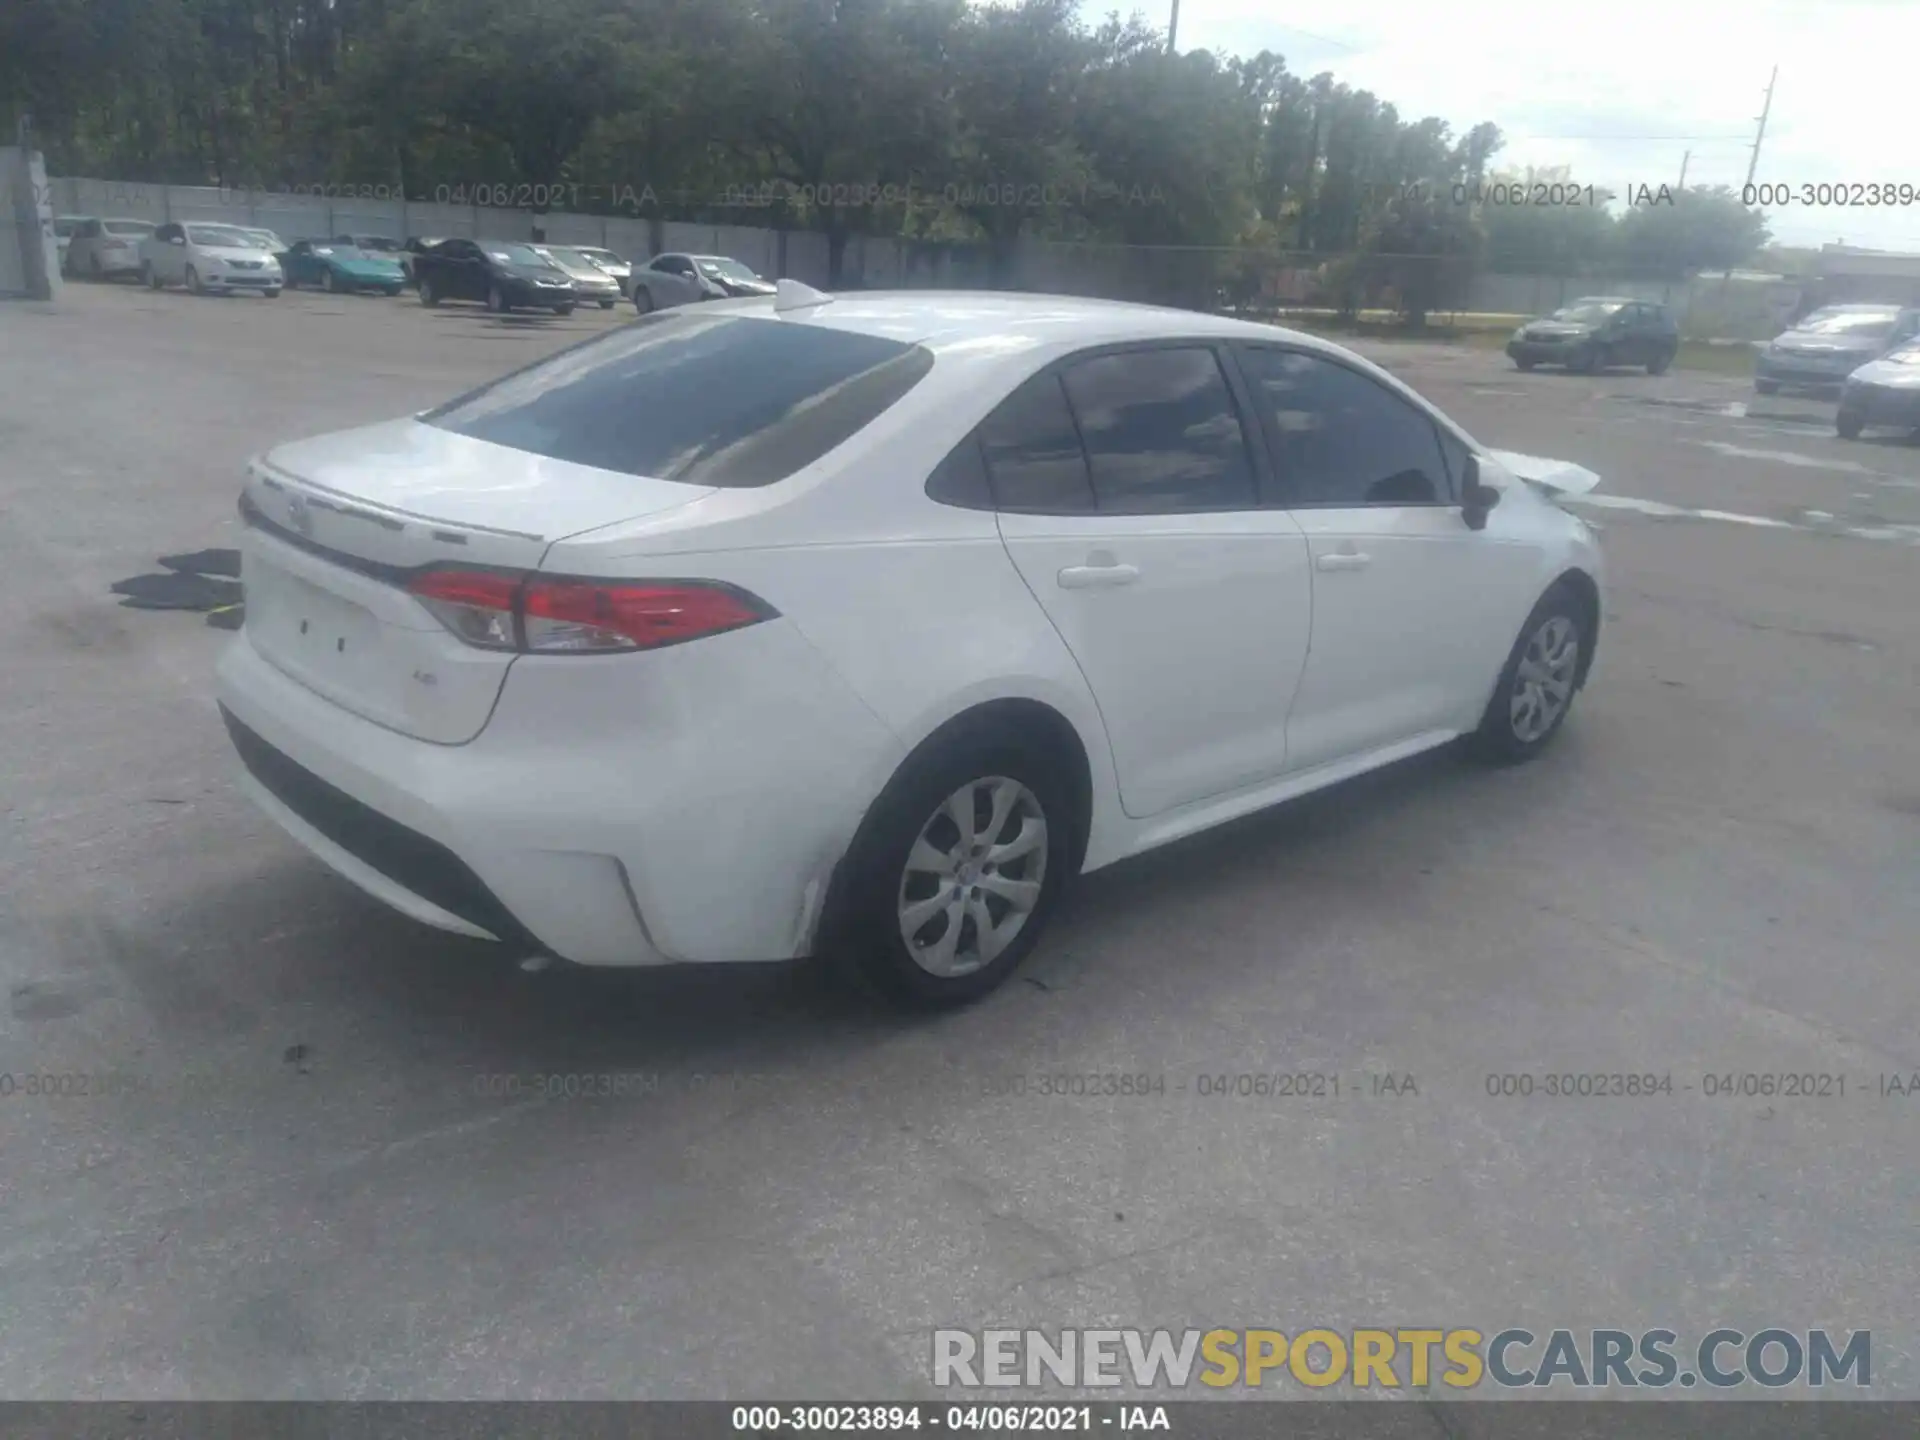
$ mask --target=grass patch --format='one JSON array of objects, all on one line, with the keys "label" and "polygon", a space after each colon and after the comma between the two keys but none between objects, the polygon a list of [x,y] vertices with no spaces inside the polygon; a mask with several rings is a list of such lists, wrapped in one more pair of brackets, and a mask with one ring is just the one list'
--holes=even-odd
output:
[{"label": "grass patch", "polygon": [[[1276,317],[1273,323],[1339,340],[1351,338],[1389,339],[1458,344],[1484,350],[1503,351],[1513,331],[1526,317],[1484,315],[1458,316],[1453,324],[1442,323],[1444,317],[1436,316],[1424,330],[1416,330],[1382,312],[1363,312],[1360,322],[1342,324],[1329,312],[1297,312]],[[1676,369],[1727,375],[1751,376],[1753,368],[1753,347],[1746,343],[1719,343],[1684,337],[1673,364]]]},{"label": "grass patch", "polygon": [[[1716,344],[1700,340],[1683,339],[1673,362],[1673,368],[1726,375],[1750,376],[1753,372],[1754,354],[1751,346],[1744,344]],[[1457,341],[1478,349],[1503,351],[1508,338],[1506,334],[1479,333],[1458,337]]]}]

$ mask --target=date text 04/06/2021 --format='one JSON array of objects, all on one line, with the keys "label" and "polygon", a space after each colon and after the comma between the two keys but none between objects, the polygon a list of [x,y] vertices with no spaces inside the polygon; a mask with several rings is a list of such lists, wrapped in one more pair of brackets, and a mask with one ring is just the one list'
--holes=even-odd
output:
[{"label": "date text 04/06/2021", "polygon": [[1373,1072],[1351,1073],[1307,1070],[1206,1071],[1190,1077],[1151,1072],[1019,1072],[988,1076],[979,1082],[982,1093],[990,1097],[1043,1098],[1159,1098],[1191,1094],[1200,1098],[1277,1099],[1315,1099],[1419,1096],[1419,1080],[1409,1072]]},{"label": "date text 04/06/2021", "polygon": [[1033,1404],[1029,1403],[947,1404],[913,1402],[896,1404],[741,1405],[731,1408],[731,1429],[745,1433],[824,1433],[949,1431],[957,1433],[1057,1432],[1090,1433],[1097,1430],[1170,1431],[1174,1428],[1163,1405],[1123,1403],[1081,1404]]}]

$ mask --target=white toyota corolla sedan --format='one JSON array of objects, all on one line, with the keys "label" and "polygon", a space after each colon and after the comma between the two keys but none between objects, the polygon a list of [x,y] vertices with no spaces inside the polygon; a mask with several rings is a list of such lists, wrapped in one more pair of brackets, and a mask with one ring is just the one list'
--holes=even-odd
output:
[{"label": "white toyota corolla sedan", "polygon": [[1486,449],[1392,376],[1334,344],[1269,326],[1143,306],[1031,295],[906,292],[827,297],[789,280],[772,296],[667,310],[586,342],[418,416],[282,446],[251,463],[243,494],[246,622],[219,665],[220,702],[253,798],[321,860],[400,911],[439,928],[597,967],[833,957],[902,1001],[937,1006],[981,996],[1019,965],[1073,876],[1466,735],[1492,758],[1526,759],[1550,743],[1589,673],[1601,618],[1601,558],[1590,528],[1553,501],[1596,482],[1579,467]]}]

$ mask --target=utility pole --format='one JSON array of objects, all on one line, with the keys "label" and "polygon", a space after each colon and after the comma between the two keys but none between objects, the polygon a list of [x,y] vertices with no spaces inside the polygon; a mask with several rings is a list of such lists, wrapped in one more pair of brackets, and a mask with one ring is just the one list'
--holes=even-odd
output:
[{"label": "utility pole", "polygon": [[1168,40],[1168,54],[1175,53],[1178,20],[1179,16],[1179,0],[1171,0],[1171,11]]},{"label": "utility pole", "polygon": [[[1743,205],[1747,187],[1752,187],[1769,114],[1778,70],[1777,64],[1772,67],[1761,114],[1757,119],[1756,137],[1751,147],[1750,160],[1741,197]],[[1731,266],[1723,275],[1723,290],[1730,279],[1731,271]]]},{"label": "utility pole", "polygon": [[1770,111],[1771,101],[1777,76],[1778,66],[1774,65],[1765,96],[1762,114],[1758,117],[1756,138],[1751,147],[1750,161],[1745,184],[1751,186],[1753,181]]}]

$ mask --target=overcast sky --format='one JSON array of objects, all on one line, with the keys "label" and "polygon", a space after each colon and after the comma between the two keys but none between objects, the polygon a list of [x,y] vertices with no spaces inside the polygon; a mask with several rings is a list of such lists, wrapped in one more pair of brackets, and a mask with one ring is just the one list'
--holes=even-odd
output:
[{"label": "overcast sky", "polygon": [[[1781,67],[1755,182],[1892,182],[1920,190],[1920,123],[1913,111],[1920,64],[1920,0],[1602,0],[1339,0],[1338,4],[1305,5],[1279,0],[1182,0],[1177,45],[1243,55],[1272,49],[1303,76],[1326,71],[1395,105],[1404,120],[1438,114],[1461,133],[1478,120],[1492,120],[1508,137],[1497,166],[1572,164],[1575,179],[1616,189],[1676,183],[1689,148],[1688,183],[1742,184],[1771,66]],[[1920,203],[1904,208],[1783,208],[1770,212],[1774,237],[1785,244],[1833,242],[1920,252]],[[1164,28],[1168,14],[1141,6],[1141,12]],[[1089,9],[1132,11],[1136,3],[1101,4]]]}]

